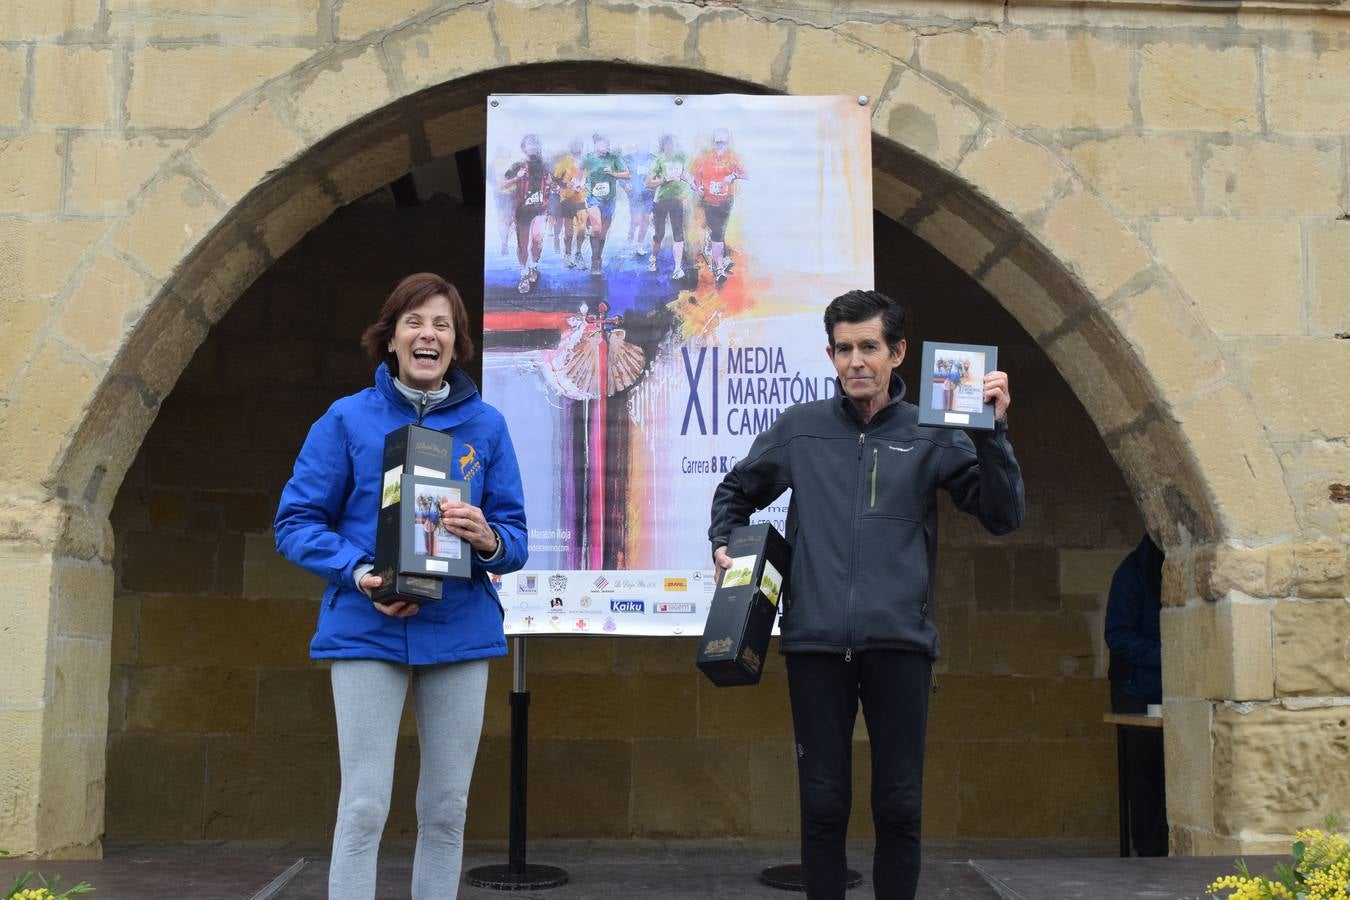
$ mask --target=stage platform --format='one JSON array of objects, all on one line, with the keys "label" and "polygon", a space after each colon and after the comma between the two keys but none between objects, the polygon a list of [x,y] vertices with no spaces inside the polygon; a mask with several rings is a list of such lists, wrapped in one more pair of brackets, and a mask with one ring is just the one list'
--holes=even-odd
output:
[{"label": "stage platform", "polygon": [[[926,845],[919,897],[940,900],[1151,900],[1197,897],[1214,877],[1234,872],[1232,858],[1121,859],[1112,855],[1113,841],[1089,842],[1043,841],[934,841]],[[8,888],[16,873],[28,867],[60,874],[67,885],[86,879],[96,886],[98,900],[146,900],[153,897],[181,897],[196,900],[323,900],[327,890],[327,848],[276,843],[213,842],[122,844],[109,842],[102,861],[44,861],[0,860],[0,889]],[[673,900],[716,898],[723,900],[786,900],[795,895],[759,884],[757,874],[763,868],[797,860],[794,841],[542,841],[531,842],[529,861],[560,866],[569,872],[570,882],[554,890],[517,892],[509,896],[542,900],[610,900],[615,897]],[[412,845],[402,842],[388,845],[380,857],[378,899],[408,897],[412,862]],[[849,842],[849,861],[865,877],[862,885],[848,893],[855,900],[871,899],[870,842]],[[506,845],[475,843],[466,848],[465,867],[506,862]],[[483,900],[501,893],[462,885],[458,895],[465,900]],[[1253,871],[1268,871],[1280,857],[1249,858]]]}]

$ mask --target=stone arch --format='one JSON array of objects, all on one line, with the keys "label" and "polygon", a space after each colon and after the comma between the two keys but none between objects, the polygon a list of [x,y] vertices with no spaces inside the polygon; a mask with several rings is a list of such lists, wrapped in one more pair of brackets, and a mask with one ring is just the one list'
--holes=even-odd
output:
[{"label": "stone arch", "polygon": [[[524,9],[513,4],[471,5],[384,23],[376,11],[365,25],[338,21],[339,37],[355,39],[319,53],[232,102],[143,186],[126,214],[109,228],[67,285],[67,309],[77,309],[88,293],[111,290],[123,319],[106,321],[121,332],[80,381],[84,401],[67,422],[50,423],[52,456],[32,461],[56,509],[54,556],[108,557],[107,510],[156,412],[213,324],[257,275],[337,206],[408,171],[413,164],[482,141],[482,99],[488,90],[537,90],[540,80],[557,90],[624,90],[614,63],[645,68],[644,88],[677,92],[700,88],[866,94],[873,105],[877,209],[909,227],[972,275],[1041,343],[1097,423],[1149,521],[1171,546],[1294,532],[1293,514],[1272,452],[1242,392],[1232,388],[1214,337],[1126,219],[1087,186],[1066,159],[1000,118],[996,106],[913,64],[912,35],[886,29],[825,29],[750,18],[734,11],[663,7],[624,11],[596,2]],[[1270,482],[1259,506],[1264,520],[1211,490],[1204,467],[1249,468],[1253,483]],[[52,574],[52,597],[73,588]]]}]

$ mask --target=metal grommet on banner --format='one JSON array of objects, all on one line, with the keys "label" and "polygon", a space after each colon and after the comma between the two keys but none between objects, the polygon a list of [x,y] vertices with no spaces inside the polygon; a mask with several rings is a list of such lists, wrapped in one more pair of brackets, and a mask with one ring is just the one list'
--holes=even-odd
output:
[{"label": "metal grommet on banner", "polygon": [[869,97],[866,95],[859,95],[857,99],[859,105],[864,106],[868,105],[869,101]]},{"label": "metal grommet on banner", "polygon": [[499,106],[499,102],[497,99],[493,99],[489,102],[491,107],[495,108]]},{"label": "metal grommet on banner", "polygon": [[679,97],[677,96],[674,100],[675,105],[680,106],[678,105],[683,105],[684,101],[684,97]]}]

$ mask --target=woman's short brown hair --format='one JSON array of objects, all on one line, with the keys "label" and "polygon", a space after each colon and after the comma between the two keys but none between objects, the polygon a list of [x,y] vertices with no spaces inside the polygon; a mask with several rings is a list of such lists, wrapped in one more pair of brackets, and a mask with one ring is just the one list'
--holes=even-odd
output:
[{"label": "woman's short brown hair", "polygon": [[400,318],[408,310],[417,308],[432,297],[445,296],[449,302],[455,334],[451,365],[463,367],[473,358],[475,351],[473,340],[469,334],[467,314],[462,298],[456,288],[441,276],[426,272],[409,275],[400,281],[383,305],[378,319],[363,331],[361,342],[367,354],[375,363],[386,362],[391,374],[397,377],[399,370],[397,355],[387,350]]}]

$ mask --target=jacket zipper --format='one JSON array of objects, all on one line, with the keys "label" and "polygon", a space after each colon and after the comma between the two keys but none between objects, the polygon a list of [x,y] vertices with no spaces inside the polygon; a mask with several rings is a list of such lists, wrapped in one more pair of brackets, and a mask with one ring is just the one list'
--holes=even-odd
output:
[{"label": "jacket zipper", "polygon": [[878,449],[874,446],[872,459],[869,508],[875,509],[876,503],[876,490],[878,457]]},{"label": "jacket zipper", "polygon": [[[844,659],[846,663],[852,661],[852,615],[854,592],[854,575],[856,567],[859,538],[858,532],[860,518],[854,515],[854,531],[850,561],[849,584],[846,606],[846,649]],[[861,464],[863,460],[863,453],[865,445],[865,433],[859,432],[857,460]]]}]

